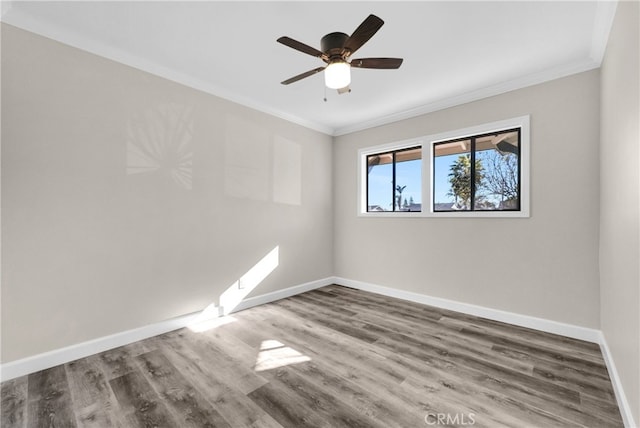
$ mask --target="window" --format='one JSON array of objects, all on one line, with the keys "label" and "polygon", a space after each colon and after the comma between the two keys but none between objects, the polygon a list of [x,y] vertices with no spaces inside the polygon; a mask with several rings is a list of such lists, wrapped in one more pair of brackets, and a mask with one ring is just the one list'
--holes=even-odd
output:
[{"label": "window", "polygon": [[418,146],[380,153],[374,153],[366,156],[367,174],[367,212],[386,212],[390,211],[417,212],[421,211],[422,202],[422,181],[421,177],[422,165],[422,147]]},{"label": "window", "polygon": [[502,131],[434,143],[432,147],[433,151],[433,212],[472,211],[520,211],[520,162],[521,132],[520,127]]},{"label": "window", "polygon": [[[358,215],[373,217],[529,217],[529,116],[514,118],[411,140],[363,149],[359,150],[358,201]],[[427,156],[423,162],[423,152]]]},{"label": "window", "polygon": [[421,140],[409,140],[359,150],[360,163],[359,172],[359,194],[358,211],[359,215],[374,216],[417,216],[421,213],[424,190],[423,159],[423,145]]}]

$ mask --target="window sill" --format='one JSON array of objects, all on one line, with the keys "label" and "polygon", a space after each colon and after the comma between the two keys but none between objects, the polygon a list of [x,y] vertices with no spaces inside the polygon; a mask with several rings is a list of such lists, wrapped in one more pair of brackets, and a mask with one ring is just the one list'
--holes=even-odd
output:
[{"label": "window sill", "polygon": [[358,217],[369,218],[530,218],[529,212],[525,211],[504,211],[464,212],[461,211],[457,212],[362,212],[358,213]]}]

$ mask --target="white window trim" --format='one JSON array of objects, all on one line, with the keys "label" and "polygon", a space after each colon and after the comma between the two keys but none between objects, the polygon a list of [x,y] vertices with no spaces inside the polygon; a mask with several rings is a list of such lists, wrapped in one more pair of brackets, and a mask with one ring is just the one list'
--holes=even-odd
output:
[{"label": "white window trim", "polygon": [[[364,148],[358,151],[358,185],[357,214],[361,217],[406,217],[435,218],[439,217],[452,218],[530,218],[530,115],[517,117],[503,120],[408,140]],[[469,211],[447,212],[433,212],[432,170],[434,162],[433,155],[433,145],[439,142],[499,131],[512,128],[521,128],[520,167],[521,182],[520,187],[520,211]],[[366,190],[367,177],[366,156],[373,154],[413,147],[421,146],[423,158],[422,167],[422,212],[395,212],[391,211],[371,213],[367,212],[366,199]]]}]

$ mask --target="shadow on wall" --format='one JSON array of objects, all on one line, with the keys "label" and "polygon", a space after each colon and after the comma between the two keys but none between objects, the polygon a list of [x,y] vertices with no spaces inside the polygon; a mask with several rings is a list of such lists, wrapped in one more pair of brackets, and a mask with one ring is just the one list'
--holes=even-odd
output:
[{"label": "shadow on wall", "polygon": [[166,177],[179,186],[188,190],[192,190],[193,164],[193,136],[194,122],[192,108],[174,103],[158,105],[131,117],[128,122],[127,131],[127,174],[159,174]]}]

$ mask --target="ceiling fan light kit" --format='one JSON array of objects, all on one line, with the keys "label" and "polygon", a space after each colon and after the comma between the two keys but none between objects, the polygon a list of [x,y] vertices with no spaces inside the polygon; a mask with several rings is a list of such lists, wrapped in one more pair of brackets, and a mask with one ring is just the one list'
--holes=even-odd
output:
[{"label": "ceiling fan light kit", "polygon": [[403,58],[364,58],[351,60],[350,57],[380,29],[385,21],[374,15],[369,15],[350,36],[341,32],[335,32],[325,35],[321,40],[321,51],[298,41],[285,36],[278,38],[278,42],[299,51],[323,60],[327,65],[300,74],[281,82],[284,86],[323,71],[325,75],[325,85],[331,89],[337,89],[339,94],[350,92],[349,86],[351,82],[351,76],[350,71],[351,67],[377,69],[398,69],[402,63]]},{"label": "ceiling fan light kit", "polygon": [[351,82],[350,64],[344,61],[335,61],[329,64],[324,70],[325,83],[328,88],[333,89],[339,89],[347,87]]}]

